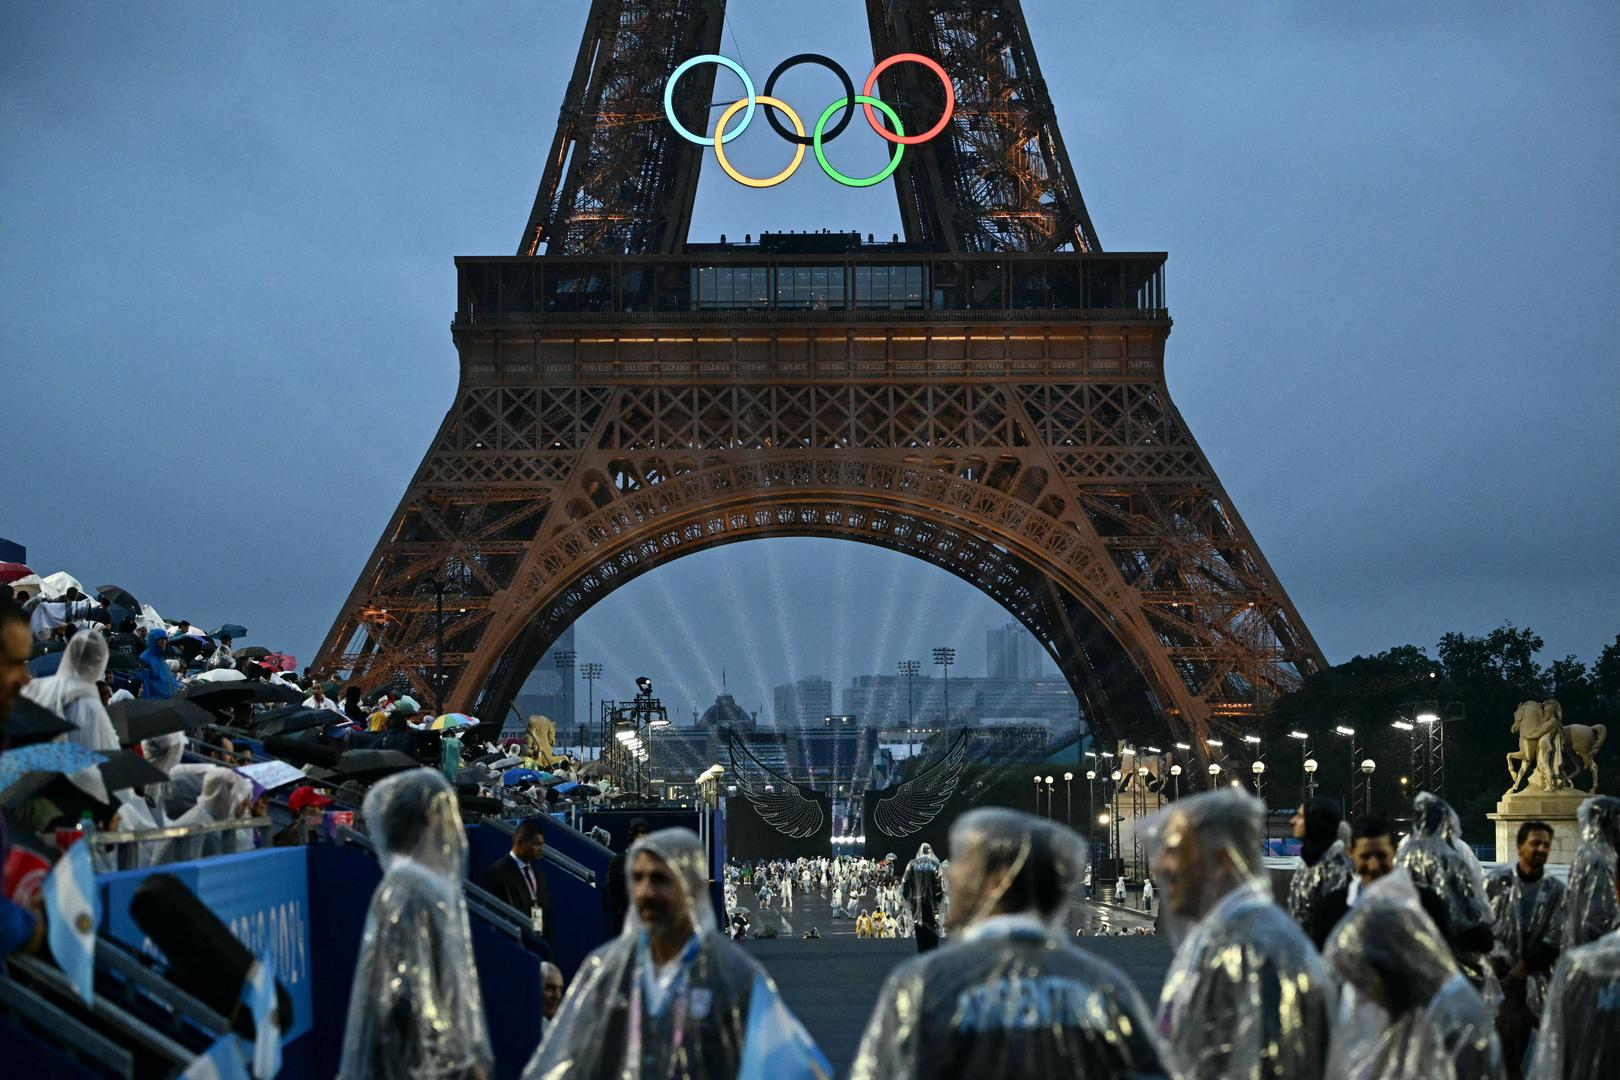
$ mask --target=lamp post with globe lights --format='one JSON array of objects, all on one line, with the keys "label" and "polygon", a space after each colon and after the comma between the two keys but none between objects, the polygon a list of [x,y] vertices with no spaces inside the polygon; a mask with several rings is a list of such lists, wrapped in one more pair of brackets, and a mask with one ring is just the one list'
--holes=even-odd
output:
[{"label": "lamp post with globe lights", "polygon": [[1361,749],[1356,740],[1356,729],[1341,724],[1333,727],[1333,733],[1346,739],[1349,744],[1349,771],[1347,775],[1347,783],[1349,790],[1345,792],[1344,805],[1349,808],[1354,801],[1355,776],[1361,754]]},{"label": "lamp post with globe lights", "polygon": [[1050,819],[1053,813],[1053,800],[1055,785],[1055,777],[1049,774],[1044,777],[1044,782],[1046,786],[1047,802],[1047,817]]},{"label": "lamp post with globe lights", "polygon": [[1065,771],[1063,778],[1066,789],[1066,825],[1072,828],[1072,782],[1074,775],[1072,771]]},{"label": "lamp post with globe lights", "polygon": [[1307,757],[1302,764],[1305,776],[1306,799],[1313,798],[1316,787],[1314,776],[1319,764],[1314,757]]},{"label": "lamp post with globe lights", "polygon": [[1033,778],[1035,789],[1035,807],[1034,812],[1038,817],[1040,813],[1040,801],[1042,777],[1037,773]]},{"label": "lamp post with globe lights", "polygon": [[1173,798],[1179,800],[1179,784],[1180,778],[1183,772],[1183,767],[1178,763],[1173,763],[1170,767],[1170,772],[1173,782]]},{"label": "lamp post with globe lights", "polygon": [[1372,780],[1376,765],[1373,759],[1367,758],[1361,761],[1359,767],[1365,778],[1365,796],[1361,809],[1363,813],[1370,812],[1372,805]]}]

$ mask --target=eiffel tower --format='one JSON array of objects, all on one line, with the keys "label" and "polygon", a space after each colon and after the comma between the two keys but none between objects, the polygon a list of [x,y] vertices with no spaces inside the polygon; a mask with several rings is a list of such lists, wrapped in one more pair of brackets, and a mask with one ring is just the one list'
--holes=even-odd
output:
[{"label": "eiffel tower", "polygon": [[[539,189],[514,257],[460,257],[453,337],[461,365],[456,397],[314,662],[367,688],[393,683],[448,708],[501,717],[527,674],[569,624],[623,583],[692,552],[759,537],[812,536],[848,539],[912,555],[976,585],[1029,627],[1056,660],[1090,724],[1109,739],[1204,739],[1218,730],[1249,731],[1267,704],[1325,661],[1167,392],[1164,252],[1104,253],[1086,209],[1017,0],[867,0],[874,56],[913,51],[938,60],[953,80],[958,104],[948,125],[933,141],[908,148],[894,177],[905,239],[877,244],[847,233],[768,234],[741,244],[687,242],[703,148],[678,136],[663,117],[664,84],[686,57],[720,52],[724,0],[594,0]],[[923,66],[899,63],[885,71],[877,92],[911,124],[943,115],[943,86]],[[673,102],[688,129],[708,131],[715,67],[685,74]]]}]

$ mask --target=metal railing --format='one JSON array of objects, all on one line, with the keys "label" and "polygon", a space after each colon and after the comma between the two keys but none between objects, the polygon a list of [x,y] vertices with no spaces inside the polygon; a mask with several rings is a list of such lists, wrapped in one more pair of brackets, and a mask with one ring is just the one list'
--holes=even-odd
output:
[{"label": "metal railing", "polygon": [[[246,829],[267,830],[275,825],[270,817],[234,818],[204,825],[170,826],[144,830],[118,830],[98,831],[88,834],[83,841],[92,844],[92,853],[98,860],[113,859],[118,870],[139,869],[140,844],[187,839],[218,834],[233,833]],[[255,835],[268,842],[268,832]]]}]

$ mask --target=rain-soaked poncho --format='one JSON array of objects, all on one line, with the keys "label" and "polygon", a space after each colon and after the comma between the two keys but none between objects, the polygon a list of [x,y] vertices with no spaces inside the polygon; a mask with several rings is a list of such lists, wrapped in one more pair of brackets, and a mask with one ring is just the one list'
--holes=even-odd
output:
[{"label": "rain-soaked poncho", "polygon": [[[251,792],[251,782],[228,768],[207,765],[200,793],[194,805],[166,824],[175,827],[202,826],[230,820]],[[157,865],[190,860],[223,853],[234,848],[234,841],[225,831],[155,842],[152,846],[151,864]]]},{"label": "rain-soaked poncho", "polygon": [[909,862],[902,874],[900,891],[910,908],[914,924],[937,929],[944,893],[943,879],[940,864],[929,844],[925,843],[920,846],[916,857]]},{"label": "rain-soaked poncho", "polygon": [[[1346,845],[1339,835],[1342,819],[1337,802],[1321,797],[1314,797],[1303,806],[1306,833],[1301,853],[1302,863],[1292,876],[1287,901],[1288,912],[1309,936],[1313,934],[1317,921],[1317,911],[1326,897],[1347,888],[1354,875]],[[1323,942],[1313,941],[1320,948]]]},{"label": "rain-soaked poncho", "polygon": [[155,629],[148,632],[146,646],[139,658],[141,666],[139,674],[142,681],[142,697],[147,699],[168,698],[174,697],[179,692],[179,686],[163,655],[167,640],[167,632]]},{"label": "rain-soaked poncho", "polygon": [[474,959],[462,886],[465,870],[464,834],[454,791],[439,772],[417,768],[391,776],[370,789],[361,808],[366,828],[385,873],[370,902],[351,994],[339,1076],[343,1080],[445,1080],[491,1076],[493,1062]]},{"label": "rain-soaked poncho", "polygon": [[852,1080],[930,1080],[960,1077],[1151,1077],[1168,1075],[1146,1006],[1122,972],[1067,943],[1061,923],[1085,872],[1086,850],[1078,835],[1054,823],[1006,809],[981,809],[960,817],[951,830],[951,849],[961,889],[953,901],[955,933],[949,945],[903,964],[888,978],[867,1027],[851,1073]]},{"label": "rain-soaked poncho", "polygon": [[1331,972],[1354,988],[1360,1001],[1354,1021],[1335,1029],[1333,1080],[1495,1080],[1503,1075],[1503,1061],[1491,1011],[1457,966],[1450,947],[1425,911],[1406,872],[1397,871],[1368,887],[1331,935],[1324,958]]},{"label": "rain-soaked poncho", "polygon": [[1420,893],[1426,891],[1441,902],[1431,913],[1438,923],[1443,908],[1444,922],[1438,927],[1451,947],[1457,963],[1476,988],[1483,990],[1490,1005],[1500,1001],[1501,990],[1485,961],[1493,945],[1494,913],[1486,894],[1483,870],[1471,849],[1462,842],[1459,816],[1444,800],[1429,792],[1420,792],[1414,800],[1414,829],[1397,850],[1395,868],[1406,870]]},{"label": "rain-soaked poncho", "polygon": [[[760,1052],[780,1052],[761,1074],[791,1080],[817,1074],[800,1070],[797,1048],[804,1044],[824,1066],[824,1060],[782,1004],[765,970],[719,931],[707,888],[707,862],[701,840],[689,830],[672,827],[639,838],[628,851],[626,868],[631,904],[620,936],[593,951],[584,961],[542,1043],[523,1074],[529,1080],[734,1080],[743,1066],[746,1043],[754,1042]],[[679,911],[642,910],[632,879],[637,860],[645,852],[667,865],[676,881]],[[692,932],[681,952],[660,970],[650,952],[649,920]],[[755,1035],[761,1025],[771,1025],[775,1040]]]},{"label": "rain-soaked poncho", "polygon": [[1262,859],[1263,804],[1237,789],[1224,789],[1183,798],[1149,820],[1147,834],[1151,863],[1160,888],[1161,924],[1180,943],[1163,986],[1159,1007],[1159,1030],[1169,1038],[1178,1073],[1193,1080],[1313,1080],[1321,1076],[1328,1052],[1332,997],[1319,956],[1301,930],[1272,898]]},{"label": "rain-soaked poncho", "polygon": [[1485,889],[1495,915],[1493,955],[1510,967],[1522,961],[1529,970],[1525,988],[1525,999],[1530,1012],[1537,1017],[1542,1015],[1548,983],[1562,943],[1566,886],[1545,871],[1534,887],[1533,901],[1527,913],[1523,904],[1524,884],[1516,863],[1497,867],[1486,879]]},{"label": "rain-soaked poncho", "polygon": [[1531,1068],[1526,1075],[1533,1080],[1592,1080],[1620,1076],[1620,932],[1612,932],[1599,939],[1563,953],[1550,987]]},{"label": "rain-soaked poncho", "polygon": [[1583,801],[1577,813],[1580,830],[1580,844],[1568,875],[1563,946],[1567,950],[1597,939],[1620,926],[1620,898],[1616,897],[1615,883],[1620,852],[1620,797],[1597,796]]},{"label": "rain-soaked poncho", "polygon": [[107,642],[98,630],[85,630],[76,634],[69,640],[55,674],[31,681],[22,688],[21,694],[75,725],[74,730],[66,734],[67,741],[100,751],[114,751],[120,748],[119,740],[101,699],[97,683],[104,678],[109,655]]}]

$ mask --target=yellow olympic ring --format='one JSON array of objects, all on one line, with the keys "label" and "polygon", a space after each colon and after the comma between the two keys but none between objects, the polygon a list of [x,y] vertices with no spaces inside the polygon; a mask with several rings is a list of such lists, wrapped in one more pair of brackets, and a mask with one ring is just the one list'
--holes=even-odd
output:
[{"label": "yellow olympic ring", "polygon": [[[731,118],[751,102],[745,98],[735,102],[722,113],[716,127],[713,142],[719,164],[731,179],[744,185],[756,188],[766,188],[778,185],[794,173],[801,163],[806,151],[806,144],[796,144],[794,157],[788,167],[772,177],[761,179],[746,176],[737,171],[727,160],[723,144],[726,127]],[[758,104],[776,108],[787,116],[799,137],[807,134],[801,119],[791,107],[777,98],[760,95],[753,98]]]}]

